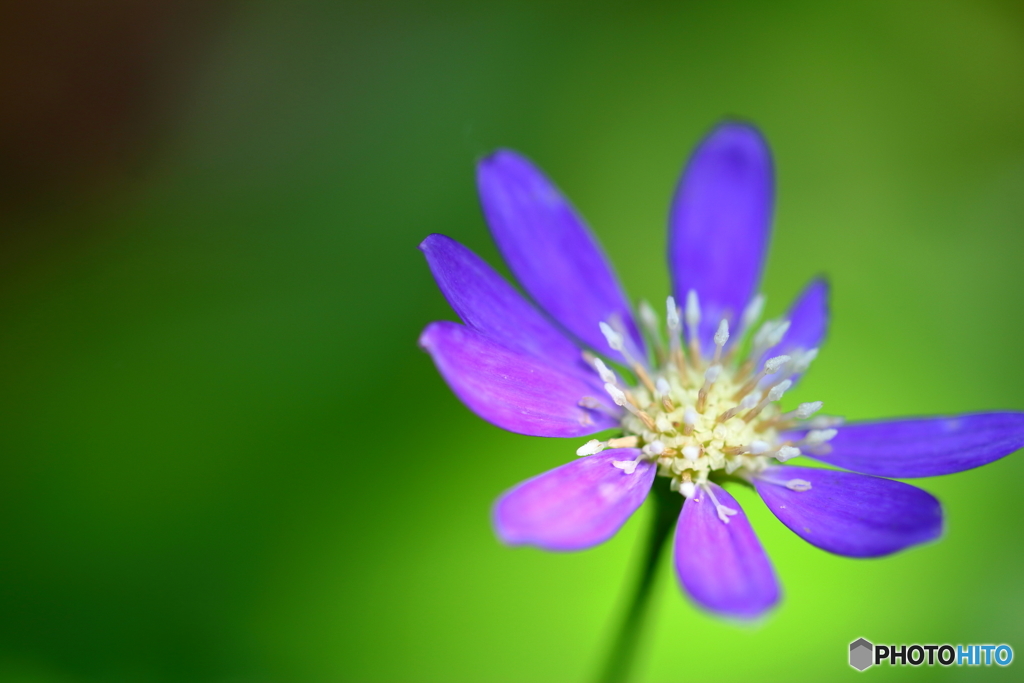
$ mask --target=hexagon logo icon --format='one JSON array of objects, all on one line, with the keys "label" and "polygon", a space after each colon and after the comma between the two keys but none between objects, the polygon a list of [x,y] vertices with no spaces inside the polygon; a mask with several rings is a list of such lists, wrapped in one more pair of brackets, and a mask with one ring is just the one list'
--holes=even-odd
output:
[{"label": "hexagon logo icon", "polygon": [[862,637],[851,643],[849,647],[849,665],[859,671],[863,671],[873,665],[873,644]]}]

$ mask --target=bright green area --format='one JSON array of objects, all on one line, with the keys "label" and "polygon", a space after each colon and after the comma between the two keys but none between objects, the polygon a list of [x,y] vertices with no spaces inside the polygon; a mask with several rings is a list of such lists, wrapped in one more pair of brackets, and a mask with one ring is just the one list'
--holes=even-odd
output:
[{"label": "bright green area", "polygon": [[[575,681],[593,676],[630,577],[645,513],[604,547],[568,556],[500,547],[489,528],[489,505],[505,487],[572,458],[577,444],[510,435],[482,422],[457,402],[414,342],[422,326],[450,314],[415,246],[429,232],[449,233],[497,263],[474,195],[473,160],[498,145],[520,149],[546,168],[584,213],[612,257],[631,296],[661,301],[668,287],[663,251],[668,200],[682,163],[703,132],[724,115],[737,114],[760,124],[776,152],[779,192],[776,230],[764,287],[775,315],[813,274],[826,272],[834,286],[831,338],[792,401],[822,399],[830,411],[854,418],[1024,407],[1024,17],[1018,3],[672,3],[666,6],[517,3],[345,7],[332,3],[243,3],[171,117],[175,127],[144,177],[87,204],[29,215],[12,228],[0,292],[0,681]],[[983,469],[921,484],[943,499],[948,527],[945,540],[885,560],[856,562],[817,551],[786,531],[753,496],[737,493],[775,562],[787,594],[779,610],[757,627],[738,628],[699,613],[682,596],[665,564],[638,680],[819,680],[858,676],[845,662],[847,643],[862,635],[876,642],[1007,642],[1024,658],[1023,453]],[[1013,678],[1023,660],[1006,670],[872,669],[873,679]]]}]

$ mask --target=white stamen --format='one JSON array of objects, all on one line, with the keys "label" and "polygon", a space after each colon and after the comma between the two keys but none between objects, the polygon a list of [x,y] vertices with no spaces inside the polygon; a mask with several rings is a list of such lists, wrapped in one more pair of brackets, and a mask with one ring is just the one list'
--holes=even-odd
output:
[{"label": "white stamen", "polygon": [[696,487],[693,482],[687,481],[678,484],[678,491],[686,498],[692,498],[696,491]]},{"label": "white stamen", "polygon": [[659,321],[656,313],[649,303],[645,300],[641,300],[638,307],[638,311],[641,322],[652,335],[656,337],[659,330]]},{"label": "white stamen", "polygon": [[741,319],[741,331],[750,328],[762,315],[765,303],[765,296],[759,293],[750,301],[744,310]]},{"label": "white stamen", "polygon": [[718,501],[709,485],[704,485],[704,489],[708,494],[715,506],[718,517],[724,523],[729,523],[729,517],[738,514],[737,510],[728,507],[722,504]]},{"label": "white stamen", "polygon": [[635,409],[627,400],[623,391],[610,382],[606,382],[604,388],[618,406],[630,408]]},{"label": "white stamen", "polygon": [[807,419],[823,407],[823,401],[814,401],[800,404],[794,412],[796,419]]},{"label": "white stamen", "polygon": [[769,359],[765,362],[764,371],[765,375],[774,373],[783,365],[791,360],[791,356],[787,355],[781,355]]},{"label": "white stamen", "polygon": [[770,445],[766,442],[762,440],[755,440],[750,443],[749,452],[754,455],[760,455],[766,452],[770,449]]},{"label": "white stamen", "polygon": [[838,433],[836,429],[825,429],[821,430],[815,429],[807,433],[803,442],[810,446],[816,446],[827,442],[834,438]]},{"label": "white stamen", "polygon": [[600,358],[594,358],[593,364],[604,383],[616,384],[616,376]]},{"label": "white stamen", "polygon": [[680,330],[680,324],[679,311],[673,296],[668,296],[666,302],[666,312],[667,328],[677,334]]},{"label": "white stamen", "polygon": [[793,364],[793,373],[796,374],[805,372],[818,354],[818,349],[814,348],[799,355],[798,359]]},{"label": "white stamen", "polygon": [[642,450],[645,454],[655,456],[661,455],[665,449],[664,444],[659,440],[655,440],[644,446]]},{"label": "white stamen", "polygon": [[611,465],[621,470],[627,475],[631,475],[635,472],[636,468],[639,463],[639,458],[638,460],[626,461],[613,461]]},{"label": "white stamen", "polygon": [[723,347],[727,342],[730,336],[729,329],[729,325],[727,320],[723,319],[720,323],[718,328],[714,336],[714,341],[717,347]]},{"label": "white stamen", "polygon": [[767,337],[766,342],[768,347],[773,347],[780,343],[790,326],[790,321],[786,320],[777,324]]},{"label": "white stamen", "polygon": [[769,402],[779,401],[787,390],[792,386],[792,380],[784,380],[770,389],[767,397]]},{"label": "white stamen", "polygon": [[778,325],[778,321],[772,320],[766,320],[758,329],[753,338],[752,342],[754,351],[768,349],[771,345],[768,341],[772,333]]},{"label": "white stamen", "polygon": [[691,336],[696,336],[696,332],[701,320],[701,313],[698,296],[696,291],[692,289],[687,292],[685,315],[686,324],[689,329]]},{"label": "white stamen", "polygon": [[708,386],[716,382],[720,375],[722,371],[722,365],[713,365],[707,369],[705,373],[705,377],[706,385]]},{"label": "white stamen", "polygon": [[610,325],[605,322],[601,321],[598,326],[605,337],[610,348],[616,351],[622,351],[624,347],[622,335],[615,331]]},{"label": "white stamen", "polygon": [[759,390],[754,392],[744,397],[740,402],[738,406],[739,410],[748,410],[754,407],[762,399],[762,394]]},{"label": "white stamen", "polygon": [[683,447],[681,452],[685,458],[691,461],[695,461],[699,458],[700,450],[697,446],[690,445]]},{"label": "white stamen", "polygon": [[800,449],[792,446],[782,446],[775,455],[776,459],[780,462],[785,462],[802,454],[801,453]]},{"label": "white stamen", "polygon": [[687,426],[693,427],[698,419],[698,414],[696,410],[691,406],[687,406],[684,411],[683,417],[683,421]]},{"label": "white stamen", "polygon": [[614,417],[618,415],[617,411],[610,409],[605,403],[594,397],[590,396],[584,396],[578,401],[578,405],[589,410],[599,411]]},{"label": "white stamen", "polygon": [[578,456],[586,456],[593,455],[607,448],[607,443],[594,439],[593,439],[577,449],[576,454]]},{"label": "white stamen", "polygon": [[671,391],[671,387],[665,378],[659,378],[656,383],[656,388],[659,395],[663,397],[669,395]]},{"label": "white stamen", "polygon": [[811,490],[812,486],[810,482],[800,479],[792,479],[785,482],[784,485],[791,490],[801,492]]},{"label": "white stamen", "polygon": [[844,418],[836,416],[818,416],[810,420],[807,424],[807,426],[813,429],[824,429],[843,425]]}]

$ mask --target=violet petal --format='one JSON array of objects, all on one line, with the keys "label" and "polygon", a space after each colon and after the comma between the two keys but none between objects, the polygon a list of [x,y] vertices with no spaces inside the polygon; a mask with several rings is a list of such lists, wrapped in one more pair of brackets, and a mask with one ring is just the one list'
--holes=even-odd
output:
[{"label": "violet petal", "polygon": [[[506,430],[527,435],[553,437],[578,437],[617,426],[618,422],[614,415],[619,410],[597,383],[588,383],[579,377],[548,365],[537,358],[508,349],[479,332],[454,322],[440,321],[429,324],[420,336],[419,345],[430,353],[438,369],[458,397],[480,417]],[[578,402],[585,397],[590,397],[604,406],[606,411],[581,408]]]},{"label": "violet petal", "polygon": [[690,159],[676,191],[671,209],[668,254],[676,300],[682,305],[690,289],[697,291],[703,313],[700,329],[700,342],[705,351],[713,348],[713,335],[722,318],[728,318],[735,327],[745,307],[754,294],[759,283],[768,245],[772,215],[774,186],[772,161],[767,143],[756,128],[739,122],[726,122],[716,127],[700,144]]},{"label": "violet petal", "polygon": [[[942,534],[942,510],[939,501],[932,495],[918,488],[902,482],[847,472],[815,468],[783,466],[768,468],[755,482],[756,489],[773,513],[789,528],[806,541],[826,551],[850,557],[875,557],[890,554],[911,546],[937,539]],[[809,490],[791,490],[784,482],[801,480],[810,484]]]},{"label": "violet petal", "polygon": [[580,349],[556,326],[552,323],[486,262],[462,244],[445,235],[431,234],[420,245],[436,282],[449,303],[466,325],[484,334],[510,349],[535,356],[558,368],[586,375],[594,375],[595,371],[583,362]]},{"label": "violet petal", "polygon": [[780,588],[771,563],[739,505],[732,496],[716,484],[709,483],[719,503],[736,511],[727,524],[721,520],[709,495],[703,488],[698,488],[697,493],[685,501],[677,527],[674,545],[674,559],[678,579],[688,594],[703,608],[727,616],[742,619],[752,619],[761,615],[779,600]]},{"label": "violet petal", "polygon": [[609,263],[593,235],[571,205],[545,175],[525,158],[511,151],[500,150],[480,161],[477,171],[478,188],[485,216],[498,247],[513,273],[532,298],[558,322],[592,348],[618,359],[620,354],[610,349],[599,328],[600,321],[622,326],[642,360],[646,359],[644,346],[626,298]]},{"label": "violet petal", "polygon": [[[978,467],[990,463],[1024,447],[1024,412],[989,412],[954,416],[911,418],[846,424],[837,428],[838,434],[828,443],[829,452],[816,455],[812,450],[803,454],[839,467],[861,473],[889,477],[907,478],[946,475]],[[799,441],[805,432],[791,432],[783,437]]]},{"label": "violet petal", "polygon": [[493,517],[496,533],[503,542],[514,545],[529,544],[548,550],[567,551],[588,548],[610,539],[643,502],[651,487],[657,468],[651,461],[638,462],[635,471],[629,473],[613,465],[614,461],[634,461],[640,454],[640,449],[613,449],[575,460],[523,482],[502,495],[495,504]]}]

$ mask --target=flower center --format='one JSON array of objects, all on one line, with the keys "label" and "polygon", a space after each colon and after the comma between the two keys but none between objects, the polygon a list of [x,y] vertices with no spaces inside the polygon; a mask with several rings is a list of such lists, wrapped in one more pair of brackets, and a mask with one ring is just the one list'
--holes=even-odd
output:
[{"label": "flower center", "polygon": [[[715,472],[750,479],[764,471],[773,461],[784,462],[806,451],[820,452],[828,448],[827,441],[836,435],[837,418],[808,419],[822,407],[821,401],[802,404],[793,411],[783,413],[777,404],[818,353],[816,349],[798,349],[760,362],[761,358],[780,343],[790,324],[786,321],[766,321],[753,336],[745,360],[736,352],[763,308],[763,297],[757,296],[744,313],[735,345],[727,346],[730,337],[728,320],[722,320],[714,337],[714,349],[700,349],[697,332],[700,322],[700,308],[695,291],[688,294],[685,319],[689,342],[683,349],[680,319],[682,313],[671,296],[667,302],[667,345],[661,334],[659,320],[651,307],[641,303],[640,320],[654,349],[655,363],[644,362],[614,321],[600,325],[611,347],[622,354],[636,379],[632,384],[624,381],[598,357],[587,355],[615,403],[625,409],[621,421],[623,436],[604,442],[593,440],[578,449],[577,455],[591,455],[607,448],[640,447],[641,455],[634,461],[616,461],[613,465],[631,474],[642,459],[657,462],[659,475],[671,478],[671,488],[690,498]],[[795,427],[812,428],[801,441],[786,440],[782,433]],[[717,512],[724,522],[732,512],[722,506]]]}]

